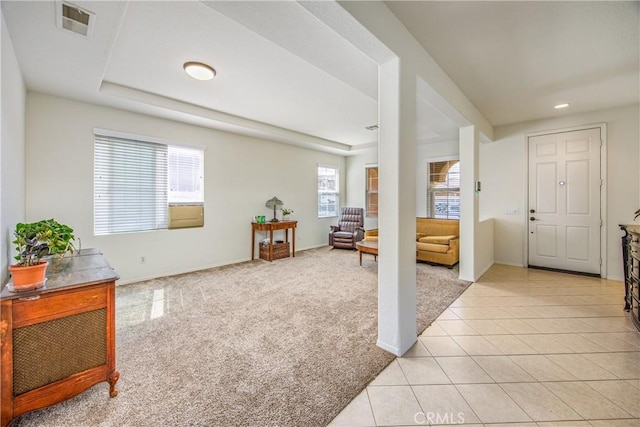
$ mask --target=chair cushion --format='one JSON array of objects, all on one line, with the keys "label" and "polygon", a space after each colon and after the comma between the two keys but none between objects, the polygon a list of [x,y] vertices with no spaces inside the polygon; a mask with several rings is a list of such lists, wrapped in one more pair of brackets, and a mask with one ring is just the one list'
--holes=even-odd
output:
[{"label": "chair cushion", "polygon": [[449,249],[449,244],[445,245],[432,243],[421,243],[420,242],[416,243],[417,246],[417,250],[422,251],[434,252],[441,253],[447,253]]},{"label": "chair cushion", "polygon": [[336,238],[345,238],[349,239],[353,238],[354,234],[353,232],[343,231],[337,231],[333,233],[335,239]]},{"label": "chair cushion", "polygon": [[458,236],[452,235],[447,235],[443,236],[429,236],[421,237],[418,242],[425,243],[430,243],[443,244],[448,245],[450,240],[455,238]]},{"label": "chair cushion", "polygon": [[416,241],[419,241],[420,239],[421,238],[427,236],[426,234],[422,233],[416,233]]}]

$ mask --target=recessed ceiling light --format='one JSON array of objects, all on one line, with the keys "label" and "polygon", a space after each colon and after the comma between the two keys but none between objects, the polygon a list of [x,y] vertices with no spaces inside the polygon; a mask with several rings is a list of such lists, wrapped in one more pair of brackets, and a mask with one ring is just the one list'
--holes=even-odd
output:
[{"label": "recessed ceiling light", "polygon": [[556,109],[561,109],[569,107],[570,104],[568,103],[560,103],[562,104],[558,104],[553,107]]},{"label": "recessed ceiling light", "polygon": [[197,62],[185,62],[183,66],[186,73],[190,75],[193,78],[199,80],[209,80],[213,78],[216,74],[215,69],[203,63]]}]

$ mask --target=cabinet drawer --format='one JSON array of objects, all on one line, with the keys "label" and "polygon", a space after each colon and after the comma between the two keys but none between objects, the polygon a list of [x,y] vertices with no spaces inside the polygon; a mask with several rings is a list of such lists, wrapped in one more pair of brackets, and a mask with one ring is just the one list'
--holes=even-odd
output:
[{"label": "cabinet drawer", "polygon": [[34,300],[24,299],[19,299],[13,302],[13,317],[14,327],[19,327],[44,321],[59,317],[61,314],[68,315],[106,306],[107,298],[107,287],[103,285],[80,289],[78,290],[52,294],[41,294],[39,298]]}]

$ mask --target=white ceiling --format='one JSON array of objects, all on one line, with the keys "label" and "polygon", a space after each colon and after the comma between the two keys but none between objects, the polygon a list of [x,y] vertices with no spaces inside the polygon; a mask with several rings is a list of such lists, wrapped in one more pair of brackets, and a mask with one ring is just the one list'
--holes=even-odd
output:
[{"label": "white ceiling", "polygon": [[[96,14],[96,23],[92,37],[88,39],[55,27],[56,2],[2,1],[1,7],[28,89],[162,117],[281,141],[342,154],[375,144],[378,132],[364,129],[377,122],[377,62],[386,54],[383,46],[379,57],[370,46],[380,45],[334,2],[149,1],[115,2],[78,1],[73,3]],[[479,109],[495,125],[638,102],[638,3],[574,3],[558,5],[547,2],[508,3],[504,2],[388,2],[389,8],[393,11]],[[457,128],[452,121],[421,97],[417,97],[418,140],[425,142],[457,138]],[[182,71],[182,63],[195,60],[207,63],[217,69],[217,76],[207,83],[191,79]],[[333,29],[338,27],[358,39],[361,46],[367,45],[366,55]],[[573,103],[569,112],[554,112],[549,106],[562,100]]]},{"label": "white ceiling", "polygon": [[[531,120],[634,104],[639,102],[640,67],[639,2],[578,1],[389,1],[385,3],[485,117],[495,126]],[[553,110],[552,106],[564,102],[571,103],[570,108],[562,111]]]}]

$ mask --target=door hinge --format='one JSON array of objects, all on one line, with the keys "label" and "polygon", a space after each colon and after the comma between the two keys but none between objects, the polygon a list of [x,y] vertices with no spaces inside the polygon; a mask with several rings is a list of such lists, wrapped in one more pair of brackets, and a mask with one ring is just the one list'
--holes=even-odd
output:
[{"label": "door hinge", "polygon": [[600,225],[602,228],[603,224],[603,219],[600,219]]},{"label": "door hinge", "polygon": [[600,258],[599,265],[602,266],[603,262],[602,263],[602,258]]}]

